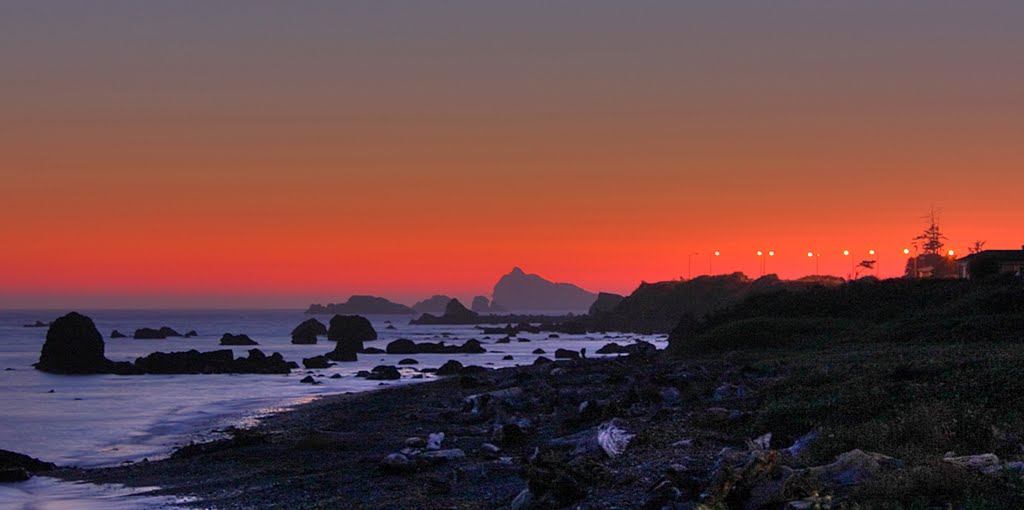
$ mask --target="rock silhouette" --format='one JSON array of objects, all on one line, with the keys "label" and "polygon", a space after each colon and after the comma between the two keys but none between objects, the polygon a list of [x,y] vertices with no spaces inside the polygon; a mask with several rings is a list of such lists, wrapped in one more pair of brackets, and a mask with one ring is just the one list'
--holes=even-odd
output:
[{"label": "rock silhouette", "polygon": [[493,300],[499,302],[503,306],[511,310],[522,311],[585,311],[594,303],[598,296],[573,284],[552,282],[534,274],[528,274],[516,267],[509,273],[501,277],[495,286],[493,292]]}]

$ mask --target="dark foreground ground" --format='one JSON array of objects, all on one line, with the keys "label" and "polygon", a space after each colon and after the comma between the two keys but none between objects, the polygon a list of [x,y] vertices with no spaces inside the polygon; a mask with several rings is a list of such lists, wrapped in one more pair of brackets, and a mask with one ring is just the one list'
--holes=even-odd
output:
[{"label": "dark foreground ground", "polygon": [[[832,345],[734,351],[669,358],[663,355],[565,362],[451,377],[441,381],[328,398],[270,418],[252,430],[237,432],[232,439],[184,448],[169,459],[109,469],[58,471],[63,478],[164,487],[164,493],[197,497],[196,507],[235,508],[421,508],[425,509],[574,508],[1024,508],[1024,490],[1017,461],[1024,458],[1024,347],[1000,341],[944,344],[838,343]],[[421,447],[430,434],[444,432],[439,452]]]}]

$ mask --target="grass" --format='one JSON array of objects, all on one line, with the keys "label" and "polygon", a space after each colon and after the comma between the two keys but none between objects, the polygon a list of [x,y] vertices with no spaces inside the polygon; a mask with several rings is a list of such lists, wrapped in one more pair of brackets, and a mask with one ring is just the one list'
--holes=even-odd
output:
[{"label": "grass", "polygon": [[735,432],[752,437],[771,431],[781,446],[815,429],[820,437],[802,461],[809,465],[827,464],[838,454],[857,448],[896,457],[905,465],[858,487],[848,498],[866,508],[1024,508],[1024,486],[1018,474],[984,475],[953,466],[941,460],[948,451],[960,455],[995,453],[1003,460],[1024,460],[1024,319],[1024,292],[1017,283],[1004,281],[991,284],[960,282],[879,282],[753,298],[673,333],[669,354],[695,362],[721,360],[766,376],[749,419],[738,424]]}]

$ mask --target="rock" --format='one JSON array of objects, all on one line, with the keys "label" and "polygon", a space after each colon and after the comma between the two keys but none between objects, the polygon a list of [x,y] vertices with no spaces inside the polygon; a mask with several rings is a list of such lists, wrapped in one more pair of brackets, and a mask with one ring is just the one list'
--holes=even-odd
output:
[{"label": "rock", "polygon": [[300,383],[308,384],[312,384],[314,385],[319,383],[311,376],[307,376],[300,380]]},{"label": "rock", "polygon": [[426,446],[426,441],[422,437],[418,437],[414,436],[415,437],[410,437],[406,439],[404,443],[407,448],[422,448]]},{"label": "rock", "polygon": [[437,433],[432,433],[428,435],[426,446],[427,450],[440,450],[443,442],[445,438],[445,435],[442,431]]},{"label": "rock", "polygon": [[381,467],[384,471],[394,473],[403,473],[413,471],[415,467],[411,460],[406,456],[400,453],[391,453],[381,461]]},{"label": "rock", "polygon": [[600,424],[598,428],[598,442],[601,448],[609,457],[613,458],[621,454],[635,435],[627,433],[615,420]]},{"label": "rock", "polygon": [[363,342],[368,341],[376,340],[378,336],[371,323],[364,317],[357,315],[335,315],[330,322],[330,327],[328,331],[328,339],[332,341],[343,342],[355,347],[352,352],[357,352],[363,350]]},{"label": "rock", "polygon": [[23,327],[28,328],[40,328],[47,327],[49,324],[39,320],[37,320],[33,323],[29,324],[24,324]]},{"label": "rock", "polygon": [[555,359],[580,359],[581,357],[578,352],[562,348],[558,348],[555,352]]},{"label": "rock", "polygon": [[614,342],[607,344],[596,351],[597,354],[648,354],[657,351],[657,348],[651,343],[643,341],[638,341],[632,344],[624,346],[618,344]]},{"label": "rock", "polygon": [[133,335],[133,338],[138,339],[165,339],[171,337],[181,337],[184,336],[172,328],[165,326],[158,329],[148,328],[141,328],[136,330]]},{"label": "rock", "polygon": [[198,334],[195,330],[191,330],[186,333],[185,333],[184,337],[187,338],[197,337],[199,335]]},{"label": "rock", "polygon": [[588,315],[592,317],[604,313],[610,312],[624,300],[624,296],[612,293],[600,292],[594,302],[589,306]]},{"label": "rock", "polygon": [[401,374],[396,367],[388,365],[380,365],[373,368],[366,376],[367,379],[372,380],[397,380],[401,378]]},{"label": "rock", "polygon": [[337,304],[333,303],[327,305],[315,304],[311,305],[305,313],[309,315],[318,314],[351,314],[374,315],[411,315],[417,313],[413,309],[404,305],[392,302],[384,298],[364,295],[353,295],[344,303]]},{"label": "rock", "polygon": [[480,447],[480,452],[483,457],[490,459],[496,459],[500,455],[501,449],[497,446],[493,444],[489,443],[483,443]]},{"label": "rock", "polygon": [[551,282],[535,274],[528,274],[516,267],[509,273],[501,277],[495,286],[492,295],[494,300],[513,310],[534,310],[538,311],[555,310],[563,311],[568,310],[585,311],[594,303],[598,296],[572,284]]},{"label": "rock", "polygon": [[419,363],[416,359],[408,358],[404,358],[397,363],[400,365],[415,365]]},{"label": "rock", "polygon": [[299,324],[291,333],[292,341],[293,344],[317,344],[317,336],[327,335],[328,331],[326,326],[318,320],[313,317]]},{"label": "rock", "polygon": [[25,469],[20,467],[12,467],[10,468],[0,468],[0,483],[9,483],[26,481],[31,477],[30,473]]},{"label": "rock", "polygon": [[76,374],[111,373],[113,363],[105,357],[105,346],[103,338],[90,318],[80,314],[72,312],[55,320],[47,332],[46,339],[41,351],[39,362],[34,366],[43,372]]},{"label": "rock", "polygon": [[459,362],[455,360],[449,360],[436,370],[436,375],[445,376],[458,375],[461,370],[463,369],[463,365]]},{"label": "rock", "polygon": [[989,453],[984,454],[963,456],[946,456],[943,461],[954,465],[960,467],[977,471],[989,475],[1001,473],[1005,470],[1005,466],[995,454]]},{"label": "rock", "polygon": [[336,373],[328,377],[331,379],[341,379],[342,377],[340,374]]},{"label": "rock", "polygon": [[543,356],[539,356],[534,362],[533,365],[540,365],[553,363],[553,361],[552,360],[548,358]]},{"label": "rock", "polygon": [[495,344],[507,344],[511,343],[511,337],[506,336],[502,338],[495,341]]},{"label": "rock", "polygon": [[900,465],[901,461],[878,453],[866,452],[856,449],[839,455],[833,463],[822,466],[808,468],[807,475],[811,477],[816,478],[827,485],[851,486],[861,484],[869,479],[884,467]]},{"label": "rock", "polygon": [[443,314],[447,305],[453,298],[449,296],[441,295],[434,295],[434,296],[414,304],[411,308],[416,312],[422,314],[430,313],[431,314],[439,315]]},{"label": "rock", "polygon": [[220,340],[220,345],[225,346],[250,346],[257,345],[259,344],[244,334],[234,335],[230,333],[225,333]]},{"label": "rock", "polygon": [[533,496],[528,488],[522,490],[513,500],[510,504],[510,510],[531,510],[534,508],[533,503]]},{"label": "rock", "polygon": [[459,322],[467,322],[476,320],[478,314],[468,309],[457,299],[452,299],[446,306],[443,317],[452,321]]},{"label": "rock", "polygon": [[412,340],[401,338],[388,343],[385,349],[387,354],[416,354],[418,353],[416,344]]},{"label": "rock", "polygon": [[538,355],[546,354],[546,353],[543,349],[539,348],[538,348],[531,352],[533,353],[531,354]]},{"label": "rock", "polygon": [[247,357],[233,358],[233,352],[229,349],[200,353],[195,350],[168,353],[158,352],[136,359],[135,368],[141,373],[165,374],[236,373],[286,374],[291,371],[290,364],[278,353],[268,356],[258,349],[252,349],[248,351]]},{"label": "rock", "polygon": [[27,480],[33,474],[43,473],[51,471],[57,468],[55,464],[44,462],[29,456],[5,450],[0,450],[0,482],[14,482]]},{"label": "rock", "polygon": [[328,358],[335,361],[351,362],[357,360],[357,353],[364,350],[363,341],[377,340],[377,334],[369,320],[361,316],[352,316],[336,315],[331,319],[327,339],[338,342],[334,350],[327,354]]},{"label": "rock", "polygon": [[127,338],[127,335],[126,335],[115,329],[111,332],[110,337],[111,339],[120,338]]},{"label": "rock", "polygon": [[449,461],[463,459],[466,457],[465,453],[462,449],[454,448],[456,449],[432,450],[423,452],[419,456],[424,459],[434,461]]},{"label": "rock", "polygon": [[387,354],[454,354],[458,353],[477,354],[486,352],[479,341],[475,339],[469,339],[462,345],[447,345],[443,342],[431,343],[432,342],[416,343],[408,339],[400,338],[389,343],[386,348]]},{"label": "rock", "polygon": [[514,360],[514,357],[511,355],[507,355],[503,356],[502,360]]},{"label": "rock", "polygon": [[472,299],[471,306],[471,310],[479,314],[487,314],[492,312],[491,304],[489,299],[484,296],[476,296]]},{"label": "rock", "polygon": [[560,335],[554,333],[550,333],[547,338],[550,339],[556,339],[560,338]]},{"label": "rock", "polygon": [[335,365],[329,361],[326,357],[321,355],[322,356],[316,356],[309,358],[304,358],[302,361],[303,367],[307,369],[325,369]]},{"label": "rock", "polygon": [[369,347],[364,349],[359,353],[366,354],[384,354],[387,352],[383,349],[382,349],[374,347]]}]

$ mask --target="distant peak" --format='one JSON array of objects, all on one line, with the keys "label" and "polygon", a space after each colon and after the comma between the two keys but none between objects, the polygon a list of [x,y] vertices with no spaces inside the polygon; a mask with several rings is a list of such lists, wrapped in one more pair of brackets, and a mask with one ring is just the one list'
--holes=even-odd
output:
[{"label": "distant peak", "polygon": [[525,274],[525,273],[520,267],[516,266],[517,267],[514,267],[510,274]]}]

